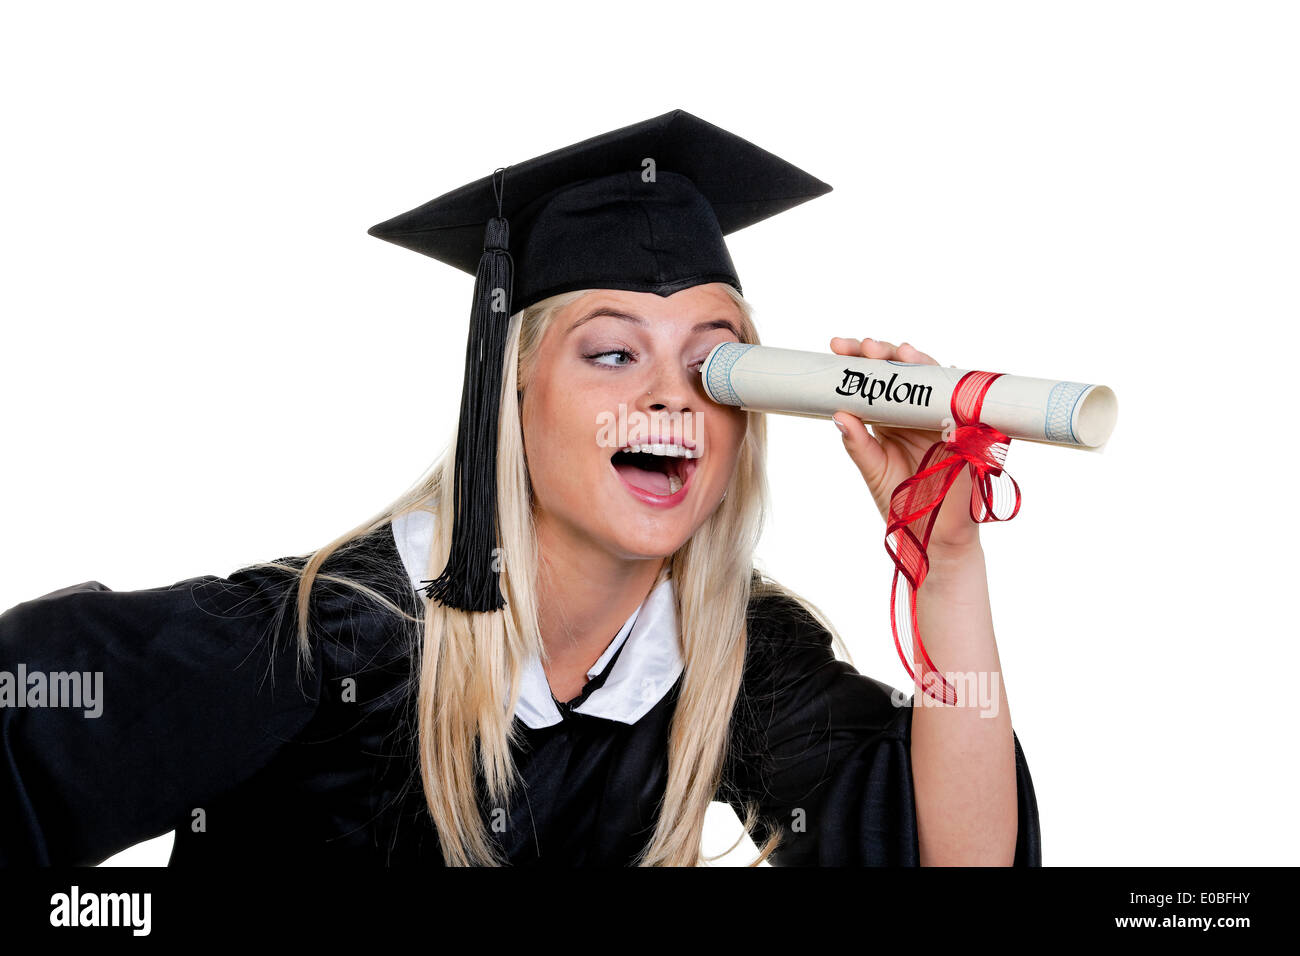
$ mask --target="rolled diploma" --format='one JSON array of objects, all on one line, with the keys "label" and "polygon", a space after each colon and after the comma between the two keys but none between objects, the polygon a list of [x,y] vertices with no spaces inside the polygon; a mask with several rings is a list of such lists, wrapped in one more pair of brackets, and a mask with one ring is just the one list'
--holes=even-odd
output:
[{"label": "rolled diploma", "polygon": [[[953,390],[967,371],[944,366],[880,360],[735,343],[721,343],[710,352],[701,369],[704,388],[713,401],[757,411],[828,418],[840,410],[857,415],[863,422],[940,431],[952,424],[951,401]],[[1012,438],[1089,449],[1100,448],[1109,438],[1117,418],[1117,398],[1107,386],[1003,374],[990,384],[979,419]]]}]

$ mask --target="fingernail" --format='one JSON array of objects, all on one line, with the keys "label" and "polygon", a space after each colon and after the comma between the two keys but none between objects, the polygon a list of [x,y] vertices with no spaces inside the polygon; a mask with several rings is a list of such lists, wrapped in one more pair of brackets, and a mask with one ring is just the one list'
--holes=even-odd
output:
[{"label": "fingernail", "polygon": [[832,419],[837,428],[841,433],[846,438],[848,433],[845,426],[836,419]]}]

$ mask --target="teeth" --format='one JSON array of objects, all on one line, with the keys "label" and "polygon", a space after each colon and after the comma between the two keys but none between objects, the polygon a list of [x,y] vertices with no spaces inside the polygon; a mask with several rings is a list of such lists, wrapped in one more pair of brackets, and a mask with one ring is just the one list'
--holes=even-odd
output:
[{"label": "teeth", "polygon": [[674,475],[669,477],[669,494],[674,494],[680,490],[683,484],[681,480]]},{"label": "teeth", "polygon": [[689,449],[684,446],[670,443],[654,443],[652,444],[631,444],[622,450],[632,453],[652,454],[657,456],[693,459],[699,458],[700,454],[697,450]]}]

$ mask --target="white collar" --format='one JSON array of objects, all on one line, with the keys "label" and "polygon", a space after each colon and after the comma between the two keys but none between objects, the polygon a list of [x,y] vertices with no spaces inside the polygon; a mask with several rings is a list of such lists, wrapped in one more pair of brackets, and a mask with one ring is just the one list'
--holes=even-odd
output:
[{"label": "white collar", "polygon": [[[683,670],[671,578],[658,584],[628,619],[603,654],[587,673],[589,680],[603,672],[620,647],[624,648],[606,681],[573,710],[582,714],[633,724],[651,710],[673,686]],[[415,590],[426,600],[421,582],[431,577],[427,569],[435,517],[427,511],[414,511],[392,520],[392,531],[396,546]],[[534,655],[525,666],[515,716],[534,729],[560,724],[563,719],[552,694],[539,656]]]}]

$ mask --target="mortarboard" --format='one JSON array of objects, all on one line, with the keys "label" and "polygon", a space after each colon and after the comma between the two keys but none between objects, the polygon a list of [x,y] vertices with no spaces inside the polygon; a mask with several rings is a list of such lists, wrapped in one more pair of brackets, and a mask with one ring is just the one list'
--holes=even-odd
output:
[{"label": "mortarboard", "polygon": [[742,290],[723,237],[829,191],[831,187],[768,151],[684,111],[676,110],[501,169],[370,228],[368,233],[476,275],[455,459],[453,534],[447,566],[427,587],[428,597],[461,611],[494,611],[504,606],[492,555],[497,542],[496,459],[499,402],[508,319],[515,312],[551,296],[581,289],[614,289],[667,295],[697,285],[722,281]]}]

